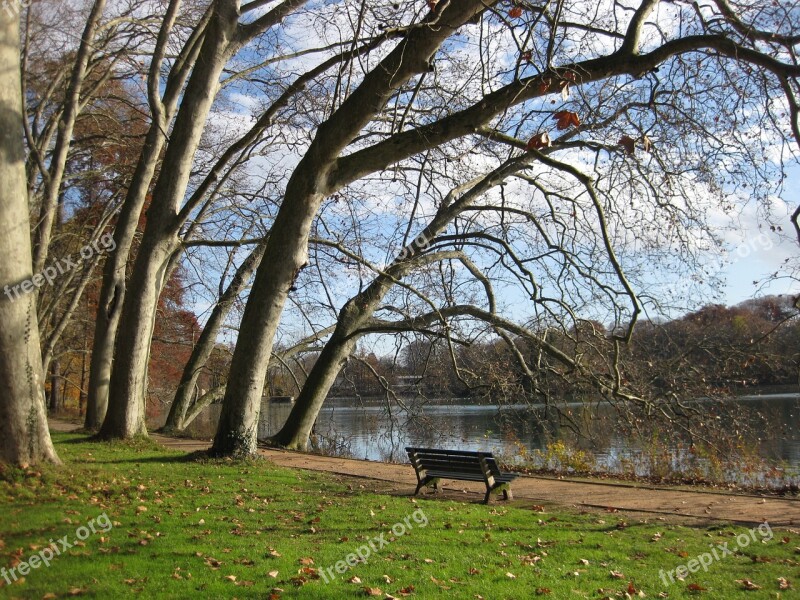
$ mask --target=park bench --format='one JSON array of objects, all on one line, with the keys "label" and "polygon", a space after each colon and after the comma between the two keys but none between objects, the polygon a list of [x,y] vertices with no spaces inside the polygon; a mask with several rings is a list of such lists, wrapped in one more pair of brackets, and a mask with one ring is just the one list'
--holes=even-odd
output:
[{"label": "park bench", "polygon": [[502,473],[491,453],[481,452],[407,447],[406,449],[411,463],[415,470],[418,482],[414,495],[417,495],[422,487],[433,485],[434,490],[438,490],[439,479],[447,479],[469,481],[483,481],[487,489],[483,504],[488,504],[492,492],[502,490],[507,501],[513,498],[509,485],[519,475],[508,473]]}]

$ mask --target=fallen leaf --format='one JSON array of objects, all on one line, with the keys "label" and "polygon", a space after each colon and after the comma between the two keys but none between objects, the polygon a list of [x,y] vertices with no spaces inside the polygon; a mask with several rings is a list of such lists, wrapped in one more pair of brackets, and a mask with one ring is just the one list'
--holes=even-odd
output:
[{"label": "fallen leaf", "polygon": [[748,579],[743,579],[739,580],[735,580],[735,582],[740,584],[742,588],[747,591],[755,591],[761,589],[761,586],[757,585],[752,581]]},{"label": "fallen leaf", "polygon": [[407,596],[412,594],[416,591],[414,585],[410,585],[406,587],[401,589],[397,592],[397,593],[402,596]]},{"label": "fallen leaf", "polygon": [[279,571],[275,570],[268,572],[268,576],[273,578],[277,578],[279,574]]},{"label": "fallen leaf", "polygon": [[228,575],[223,578],[232,582],[236,582],[237,578],[237,576],[233,575]]},{"label": "fallen leaf", "polygon": [[354,576],[347,580],[348,583],[356,584],[360,584],[363,582],[362,581],[359,577],[355,576]]},{"label": "fallen leaf", "polygon": [[620,572],[612,570],[611,572],[610,570],[610,576],[615,579],[624,579],[624,574]]},{"label": "fallen leaf", "polygon": [[364,590],[366,595],[369,596],[382,596],[383,594],[382,589],[378,588],[365,587]]},{"label": "fallen leaf", "polygon": [[777,580],[778,582],[778,586],[780,590],[787,590],[792,588],[790,587],[792,587],[790,583],[787,579],[783,577],[779,577]]}]

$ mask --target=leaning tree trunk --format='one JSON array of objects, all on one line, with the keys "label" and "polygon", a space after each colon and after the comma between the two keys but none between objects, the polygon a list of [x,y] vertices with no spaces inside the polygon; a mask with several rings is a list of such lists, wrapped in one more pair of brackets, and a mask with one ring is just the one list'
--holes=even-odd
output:
[{"label": "leaning tree trunk", "polygon": [[44,375],[41,359],[35,294],[20,292],[20,285],[30,284],[33,277],[31,244],[23,140],[23,123],[19,52],[19,20],[0,10],[0,182],[0,285],[4,293],[0,298],[0,386],[3,396],[0,406],[0,459],[11,464],[22,465],[46,461],[59,462],[48,431],[44,397]]},{"label": "leaning tree trunk", "polygon": [[148,81],[148,92],[153,118],[114,230],[115,249],[106,259],[94,334],[87,400],[85,428],[97,430],[105,420],[116,338],[126,287],[126,269],[141,213],[166,140],[165,136],[175,112],[179,98],[179,93],[197,56],[198,41],[211,15],[209,11],[184,47],[177,62],[182,66],[173,68],[162,99],[159,95],[161,91],[159,84],[161,67],[166,54],[170,33],[178,15],[180,0],[172,0],[162,23],[157,44],[153,54]]},{"label": "leaning tree trunk", "polygon": [[178,212],[185,195],[194,159],[208,115],[219,87],[220,76],[233,48],[232,41],[236,34],[238,16],[229,4],[220,3],[205,34],[204,42],[184,94],[153,194],[154,199],[148,212],[148,223],[144,233],[121,312],[110,382],[108,412],[98,435],[102,438],[128,438],[146,434],[145,415],[149,356],[157,306],[171,258],[180,249]]},{"label": "leaning tree trunk", "polygon": [[257,452],[257,431],[263,390],[274,338],[288,294],[299,272],[306,264],[309,230],[323,198],[337,191],[330,177],[338,157],[347,146],[386,104],[395,91],[416,75],[427,70],[432,57],[449,36],[464,23],[493,3],[476,0],[461,0],[456,3],[445,3],[439,11],[425,18],[436,22],[436,26],[414,29],[373,69],[333,115],[318,128],[314,140],[288,182],[285,197],[272,228],[264,259],[258,270],[245,310],[240,330],[248,333],[238,337],[217,432],[211,451],[212,455],[249,456]]},{"label": "leaning tree trunk", "polygon": [[315,422],[327,396],[340,371],[353,351],[359,337],[353,334],[360,326],[365,319],[370,317],[375,310],[375,306],[361,308],[357,303],[357,299],[352,299],[340,311],[336,329],[315,363],[285,423],[279,432],[270,439],[271,443],[292,449],[305,451]]},{"label": "leaning tree trunk", "polygon": [[[261,402],[273,341],[287,296],[295,278],[306,261],[308,236],[313,217],[322,199],[322,195],[308,192],[307,186],[313,187],[313,170],[307,172],[301,163],[289,183],[284,205],[297,207],[291,210],[280,210],[272,228],[264,258],[258,271],[246,305],[240,329],[245,335],[240,334],[237,340],[217,431],[211,451],[212,455],[248,456],[257,453],[257,430]],[[299,188],[297,195],[298,204],[294,203],[293,190]]]},{"label": "leaning tree trunk", "polygon": [[82,92],[87,71],[95,45],[94,40],[107,0],[94,0],[81,37],[64,104],[63,114],[59,123],[58,133],[50,158],[49,171],[36,229],[34,251],[34,270],[39,273],[44,269],[53,233],[52,229],[59,209],[58,202],[62,182],[65,174],[69,150],[73,139],[73,132],[81,108]]},{"label": "leaning tree trunk", "polygon": [[264,243],[258,245],[237,270],[231,282],[215,306],[200,336],[184,369],[182,377],[162,432],[182,431],[188,424],[187,412],[192,404],[195,387],[201,371],[210,357],[214,349],[219,331],[239,295],[249,283],[263,256],[266,247]]},{"label": "leaning tree trunk", "polygon": [[129,284],[139,292],[127,296],[121,317],[114,363],[110,385],[110,400],[105,419],[97,435],[102,439],[121,438],[126,439],[147,435],[145,419],[148,367],[150,352],[150,343],[154,328],[160,291],[163,289],[166,265],[176,245],[159,240],[150,244],[143,243]]},{"label": "leaning tree trunk", "polygon": [[[339,313],[335,329],[313,366],[287,419],[280,431],[269,439],[271,443],[292,449],[305,450],[314,424],[327,396],[339,373],[353,351],[359,338],[364,334],[359,332],[366,326],[390,289],[409,272],[422,264],[455,256],[451,251],[429,255],[420,255],[418,247],[405,250],[399,259],[383,273],[379,274],[365,290],[348,301]],[[435,220],[424,232],[424,239],[432,240],[448,221],[444,216]]]},{"label": "leaning tree trunk", "polygon": [[86,429],[97,430],[104,421],[107,412],[109,386],[112,369],[115,342],[125,294],[126,282],[126,268],[141,212],[155,171],[164,140],[161,130],[157,125],[153,125],[149,132],[138,164],[114,230],[115,250],[106,260],[93,340],[85,423]]}]

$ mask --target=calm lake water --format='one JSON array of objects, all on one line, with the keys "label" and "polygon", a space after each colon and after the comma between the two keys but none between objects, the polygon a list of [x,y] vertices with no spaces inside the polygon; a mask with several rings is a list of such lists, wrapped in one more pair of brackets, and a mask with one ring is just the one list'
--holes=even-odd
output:
[{"label": "calm lake water", "polygon": [[[710,466],[707,459],[696,456],[688,443],[682,442],[671,432],[665,432],[645,453],[640,445],[633,444],[617,425],[617,415],[607,408],[588,411],[580,404],[568,405],[574,419],[581,422],[591,434],[589,439],[580,437],[541,408],[520,405],[503,407],[431,402],[413,407],[412,415],[393,406],[391,414],[384,403],[359,403],[355,399],[330,399],[319,416],[316,431],[325,452],[370,460],[406,462],[404,447],[408,445],[429,446],[471,450],[488,450],[512,460],[520,460],[521,453],[545,452],[548,444],[559,440],[588,452],[594,467],[603,470],[647,475],[659,469],[700,472]],[[773,394],[741,397],[729,402],[750,427],[751,431],[743,435],[762,458],[779,466],[776,471],[765,464],[755,466],[750,458],[746,466],[739,467],[735,459],[721,466],[725,478],[741,483],[774,485],[783,482],[800,482],[800,394]],[[283,425],[291,409],[290,405],[265,401],[262,406],[259,438],[269,437]],[[219,414],[219,406],[211,406],[189,429],[197,437],[212,437]],[[709,405],[709,412],[726,423],[725,411]],[[659,464],[654,466],[652,456],[658,457]]]}]

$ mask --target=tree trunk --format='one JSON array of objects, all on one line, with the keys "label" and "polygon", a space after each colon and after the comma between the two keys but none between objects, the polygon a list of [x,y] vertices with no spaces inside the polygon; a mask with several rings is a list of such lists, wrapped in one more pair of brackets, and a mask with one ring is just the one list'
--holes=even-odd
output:
[{"label": "tree trunk", "polygon": [[[359,329],[363,328],[394,284],[414,269],[434,261],[457,257],[458,253],[444,252],[424,255],[424,250],[447,228],[452,221],[491,188],[497,185],[526,164],[525,159],[510,159],[485,176],[477,178],[451,190],[436,214],[415,240],[402,250],[394,262],[375,278],[365,290],[347,302],[340,312],[335,330],[314,365],[289,416],[280,431],[271,438],[271,443],[293,449],[306,450],[310,434],[329,391],[354,348],[360,336]],[[487,288],[490,305],[494,305],[493,297]],[[467,268],[472,269],[468,262]]]},{"label": "tree trunk", "polygon": [[153,194],[153,201],[148,212],[148,220],[131,277],[129,292],[124,299],[114,353],[114,363],[110,379],[108,412],[99,433],[101,438],[128,438],[146,434],[144,414],[150,348],[158,300],[165,281],[167,267],[172,256],[180,248],[178,211],[186,193],[194,157],[209,113],[219,87],[220,76],[229,57],[239,18],[232,4],[219,2],[206,32],[202,48],[187,86]]},{"label": "tree trunk", "polygon": [[163,135],[158,125],[153,125],[150,129],[138,164],[114,230],[115,250],[106,259],[102,286],[98,307],[92,350],[85,424],[86,429],[97,430],[105,420],[108,404],[108,396],[117,332],[126,289],[126,268],[140,216],[164,143]]},{"label": "tree trunk", "polygon": [[86,404],[86,388],[87,370],[86,359],[87,353],[86,340],[87,338],[85,334],[83,337],[83,351],[81,355],[81,375],[79,385],[78,410],[78,416],[81,417],[84,415],[84,408]]},{"label": "tree trunk", "polygon": [[44,373],[42,368],[36,307],[36,295],[18,286],[29,286],[33,277],[30,228],[23,143],[23,123],[19,52],[19,20],[0,9],[0,182],[0,285],[4,293],[0,298],[0,387],[4,398],[0,405],[0,460],[21,466],[44,461],[60,462],[51,441],[47,425],[44,398]]},{"label": "tree trunk", "polygon": [[211,10],[207,12],[184,47],[179,58],[180,67],[174,67],[164,93],[163,102],[159,95],[160,71],[166,51],[170,33],[177,17],[180,1],[172,0],[163,21],[151,66],[148,90],[153,119],[114,230],[115,250],[106,259],[94,334],[87,401],[85,427],[96,431],[104,421],[108,405],[108,396],[117,332],[126,289],[126,269],[141,213],[166,140],[165,136],[175,112],[181,89],[195,61],[200,45],[198,41],[210,18]]},{"label": "tree trunk", "polygon": [[315,363],[294,405],[286,422],[278,433],[272,437],[271,442],[287,448],[305,451],[315,422],[330,389],[335,382],[337,376],[355,347],[358,337],[352,334],[360,325],[364,319],[359,317],[370,317],[375,307],[360,309],[355,299],[348,302],[340,312],[336,329]]},{"label": "tree trunk", "polygon": [[94,40],[100,20],[106,4],[106,0],[95,0],[86,22],[81,39],[67,92],[62,119],[59,124],[58,133],[50,160],[49,179],[45,188],[45,196],[42,201],[35,238],[34,257],[34,272],[39,273],[44,269],[49,250],[53,227],[58,210],[58,200],[65,171],[69,151],[72,141],[74,127],[81,108],[81,95],[88,65],[94,50]]},{"label": "tree trunk", "polygon": [[130,284],[138,293],[127,295],[121,317],[110,385],[110,400],[105,419],[98,434],[101,439],[121,438],[126,439],[147,435],[145,419],[145,407],[150,344],[154,327],[160,291],[163,287],[165,266],[176,245],[163,241],[152,246],[143,242],[131,279]]},{"label": "tree trunk", "polygon": [[184,369],[182,377],[162,432],[181,431],[191,422],[186,417],[194,396],[196,384],[201,371],[213,352],[219,330],[227,317],[236,299],[249,283],[263,256],[266,246],[261,243],[245,260],[238,269],[231,282],[213,309],[204,329],[198,340]]},{"label": "tree trunk", "polygon": [[[341,310],[334,331],[314,365],[283,427],[269,440],[274,444],[293,449],[306,450],[309,437],[320,410],[340,371],[353,351],[360,336],[359,330],[365,326],[392,286],[420,263],[436,261],[437,255],[421,256],[418,247],[402,251],[401,258],[380,275],[360,294],[349,300]],[[425,229],[425,239],[430,240],[450,221],[437,217],[432,225]],[[437,256],[449,257],[452,253],[441,253]]]},{"label": "tree trunk", "polygon": [[49,408],[49,412],[52,416],[57,413],[59,409],[60,397],[59,389],[60,373],[60,363],[57,359],[51,360],[50,373],[50,387]]},{"label": "tree trunk", "polygon": [[[262,396],[274,338],[288,293],[297,274],[306,262],[308,234],[313,217],[322,199],[322,195],[306,193],[304,189],[313,177],[310,173],[308,179],[303,175],[293,177],[288,186],[300,188],[297,205],[289,193],[283,202],[298,207],[294,211],[281,210],[274,223],[261,266],[258,270],[242,320],[240,331],[249,333],[238,336],[217,431],[211,453],[215,455],[247,456],[255,454],[257,447],[257,430]],[[298,169],[295,174],[301,173],[304,169]]]}]

